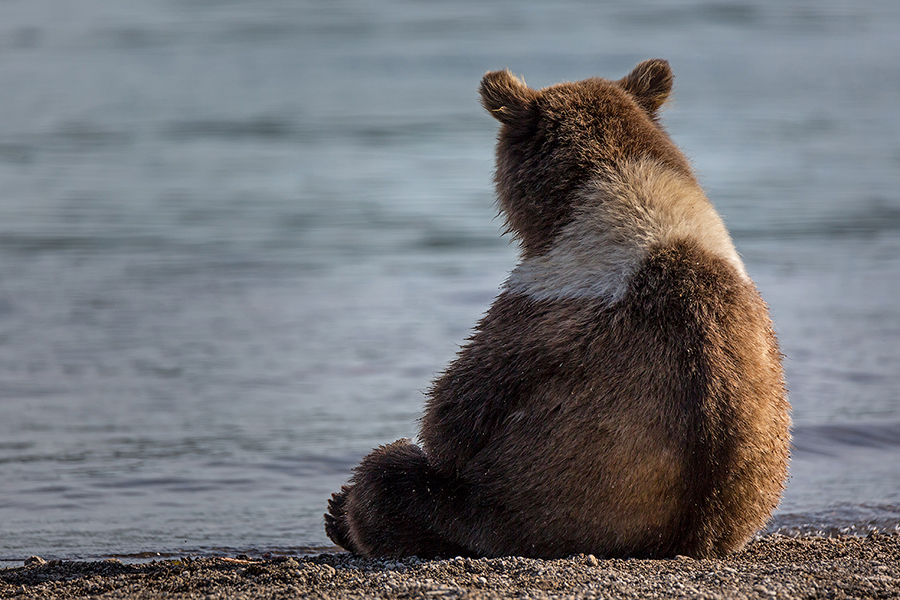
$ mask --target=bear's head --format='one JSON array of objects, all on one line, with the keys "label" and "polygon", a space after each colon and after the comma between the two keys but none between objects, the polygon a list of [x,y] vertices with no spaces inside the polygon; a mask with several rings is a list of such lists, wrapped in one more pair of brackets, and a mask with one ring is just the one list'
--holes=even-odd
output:
[{"label": "bear's head", "polygon": [[617,164],[633,159],[652,158],[692,178],[690,165],[657,121],[657,113],[672,91],[673,76],[667,60],[652,59],[640,63],[630,74],[619,80],[592,78],[573,83],[562,83],[540,90],[533,90],[507,70],[490,72],[484,76],[479,90],[482,103],[489,113],[501,122],[497,148],[497,166],[495,176],[499,203],[510,229],[521,240],[524,257],[540,255],[552,245],[554,237],[568,222],[578,201],[578,191],[593,179],[615,170]]}]

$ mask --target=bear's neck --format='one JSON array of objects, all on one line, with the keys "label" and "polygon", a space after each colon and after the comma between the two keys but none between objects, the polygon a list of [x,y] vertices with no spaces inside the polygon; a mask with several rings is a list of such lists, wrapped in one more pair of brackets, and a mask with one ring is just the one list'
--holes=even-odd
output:
[{"label": "bear's neck", "polygon": [[579,195],[579,202],[571,220],[556,236],[549,250],[538,256],[526,257],[511,273],[505,286],[508,291],[538,300],[596,299],[613,304],[624,297],[634,274],[652,250],[681,242],[688,241],[732,266],[742,278],[748,279],[745,269],[722,220],[694,179],[651,159],[641,159],[620,163],[594,178]]}]

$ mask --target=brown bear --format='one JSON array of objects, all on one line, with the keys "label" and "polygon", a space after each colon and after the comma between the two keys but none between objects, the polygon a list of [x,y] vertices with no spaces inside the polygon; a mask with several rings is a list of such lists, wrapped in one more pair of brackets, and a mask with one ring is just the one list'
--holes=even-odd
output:
[{"label": "brown bear", "polygon": [[666,60],[646,60],[620,81],[595,78],[534,91],[506,70],[486,73],[479,88],[483,105],[500,123],[495,180],[499,205],[521,246],[521,261],[457,358],[433,384],[422,421],[419,447],[404,439],[375,450],[356,468],[350,484],[332,497],[325,519],[328,537],[347,550],[369,557],[525,556],[551,558],[586,552],[605,557],[714,557],[739,548],[767,521],[783,490],[789,454],[790,420],[780,354],[766,306],[746,272],[723,223],[696,180],[689,163],[658,122],[658,111],[671,92],[673,76]]}]

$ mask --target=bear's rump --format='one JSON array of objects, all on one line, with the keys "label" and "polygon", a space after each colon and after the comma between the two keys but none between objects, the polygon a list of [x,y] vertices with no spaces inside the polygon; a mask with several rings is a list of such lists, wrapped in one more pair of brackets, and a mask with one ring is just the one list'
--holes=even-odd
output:
[{"label": "bear's rump", "polygon": [[[501,436],[480,455],[466,475],[486,497],[505,508],[499,514],[509,520],[494,528],[511,536],[510,546],[521,545],[523,540],[533,547],[535,555],[548,556],[592,551],[601,555],[624,555],[652,545],[666,532],[672,530],[682,513],[684,494],[682,487],[685,458],[681,449],[661,443],[665,435],[620,412],[617,422],[594,420],[571,421],[573,415],[558,419],[536,418],[541,423],[519,424],[519,434]],[[519,443],[525,427],[532,443]],[[522,552],[522,548],[509,548],[514,552]]]}]

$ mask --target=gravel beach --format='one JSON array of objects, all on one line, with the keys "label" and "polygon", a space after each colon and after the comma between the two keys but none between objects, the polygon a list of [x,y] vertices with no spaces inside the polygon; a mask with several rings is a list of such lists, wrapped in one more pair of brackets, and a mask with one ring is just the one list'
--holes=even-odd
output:
[{"label": "gravel beach", "polygon": [[389,598],[831,598],[900,598],[900,532],[859,537],[788,537],[774,534],[751,542],[743,551],[721,560],[697,560],[681,557],[670,560],[603,560],[587,554],[559,560],[539,560],[523,558],[424,560],[413,558],[396,561],[365,560],[343,553],[299,557],[253,558],[242,555],[234,558],[185,558],[141,564],[127,564],[115,559],[93,562],[48,561],[32,556],[24,566],[0,570],[0,598],[93,598]]}]

